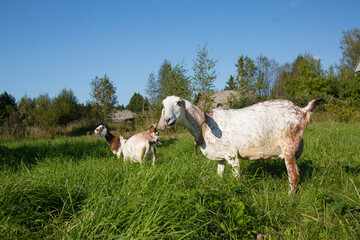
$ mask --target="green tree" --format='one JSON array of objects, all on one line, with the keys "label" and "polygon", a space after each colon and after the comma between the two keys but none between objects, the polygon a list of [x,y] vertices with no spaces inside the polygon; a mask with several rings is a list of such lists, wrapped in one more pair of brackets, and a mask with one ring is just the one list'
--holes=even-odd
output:
[{"label": "green tree", "polygon": [[16,110],[16,98],[11,95],[9,95],[5,90],[0,96],[0,123],[2,123],[7,120],[11,116],[12,112]]},{"label": "green tree", "polygon": [[156,77],[154,73],[149,74],[149,75],[145,91],[148,95],[152,104],[158,104],[166,97],[166,93],[167,89],[166,90],[167,83],[171,81],[170,76],[171,68],[172,70],[171,64],[166,58],[160,67],[157,78]]},{"label": "green tree", "polygon": [[52,108],[52,101],[48,94],[41,94],[34,100],[35,110],[35,120],[38,125],[41,126],[47,127],[54,126],[54,118]]},{"label": "green tree", "polygon": [[360,60],[360,28],[354,28],[347,31],[343,31],[343,37],[341,41],[340,49],[342,49],[342,53],[341,64],[338,68],[339,76],[339,98],[346,99],[350,98],[356,100],[360,100],[360,74],[354,74],[355,69]]},{"label": "green tree", "polygon": [[184,66],[183,62],[174,66],[171,70],[169,74],[170,81],[167,82],[165,86],[164,91],[165,96],[174,95],[187,99],[192,99],[191,80],[189,76],[187,76],[187,71]]},{"label": "green tree", "polygon": [[345,31],[343,31],[343,37],[341,41],[339,42],[341,43],[340,48],[342,51],[341,66],[344,67],[348,68],[350,71],[354,71],[356,67],[360,60],[360,29],[358,28],[353,28],[353,29]]},{"label": "green tree", "polygon": [[134,93],[134,94],[131,98],[128,105],[127,104],[126,109],[136,113],[140,113],[145,111],[149,109],[149,102],[147,98],[144,99],[142,95],[139,93]]},{"label": "green tree", "polygon": [[196,55],[197,53],[195,60],[193,61],[193,65],[192,69],[194,73],[193,77],[192,78],[192,83],[194,88],[195,94],[201,92],[203,93],[206,92],[214,91],[214,82],[216,79],[217,75],[215,69],[215,68],[217,61],[212,58],[209,58],[209,51],[207,48],[207,42],[203,47],[196,50]]},{"label": "green tree", "polygon": [[19,116],[22,123],[27,126],[31,126],[35,124],[36,123],[35,108],[35,100],[25,95],[26,96],[22,97],[19,103],[18,109],[19,113]]},{"label": "green tree", "polygon": [[154,73],[150,73],[148,79],[145,91],[147,92],[145,93],[149,96],[151,104],[156,104],[159,100],[161,92],[160,94],[159,80],[158,82]]},{"label": "green tree", "polygon": [[183,62],[181,64],[177,64],[174,68],[169,61],[165,60],[161,66],[157,77],[156,79],[154,74],[150,74],[148,80],[147,84],[146,91],[152,101],[156,102],[157,106],[166,96],[172,95],[176,95],[187,99],[191,99],[192,95],[191,86],[191,82],[190,77],[187,76],[187,71],[184,67]]},{"label": "green tree", "polygon": [[293,68],[290,76],[287,77],[286,82],[286,89],[291,98],[299,104],[306,104],[309,100],[314,98],[323,96],[329,93],[330,89],[327,80],[326,75],[322,68],[320,60],[316,59],[312,56],[308,54],[304,55],[299,55],[293,64]]},{"label": "green tree", "polygon": [[104,77],[100,78],[97,76],[92,80],[90,84],[92,89],[90,94],[93,101],[93,106],[102,118],[102,121],[106,121],[110,116],[110,115],[114,108],[117,102],[116,89],[114,86],[113,82],[109,79],[107,75],[105,73]]},{"label": "green tree", "polygon": [[193,66],[192,69],[194,73],[192,79],[192,83],[195,95],[200,94],[207,104],[205,104],[203,111],[209,110],[211,103],[213,100],[212,96],[215,89],[214,84],[214,80],[215,82],[217,76],[215,68],[217,61],[212,58],[209,58],[209,51],[207,48],[208,44],[206,42],[202,48],[196,49],[196,57],[193,62]]},{"label": "green tree", "polygon": [[237,69],[237,75],[235,79],[236,87],[236,88],[240,93],[242,97],[254,95],[261,86],[259,86],[262,80],[258,81],[258,70],[253,60],[247,56],[242,55],[239,58],[236,65]]},{"label": "green tree", "polygon": [[54,98],[52,102],[53,106],[54,116],[54,120],[56,124],[64,125],[70,122],[78,119],[81,117],[80,112],[78,101],[74,94],[72,90],[63,89],[59,94],[59,95]]},{"label": "green tree", "polygon": [[291,71],[292,67],[290,63],[286,63],[279,67],[278,72],[275,79],[273,84],[271,88],[271,97],[274,98],[288,98],[288,93],[287,93],[285,85],[286,85],[286,79],[291,75]]},{"label": "green tree", "polygon": [[226,81],[226,85],[224,89],[225,90],[234,90],[236,87],[236,85],[234,77],[231,75],[230,76],[227,82]]},{"label": "green tree", "polygon": [[258,90],[260,95],[265,97],[270,96],[271,91],[271,87],[272,87],[277,77],[278,73],[279,65],[276,61],[275,59],[270,59],[267,57],[261,54],[257,57],[256,61],[256,65],[259,72],[259,77],[257,82],[256,83],[256,87]]}]

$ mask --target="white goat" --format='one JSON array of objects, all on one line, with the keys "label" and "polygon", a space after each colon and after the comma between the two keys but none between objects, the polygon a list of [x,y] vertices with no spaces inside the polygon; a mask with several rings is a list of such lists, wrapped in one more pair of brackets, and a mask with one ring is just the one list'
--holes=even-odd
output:
[{"label": "white goat", "polygon": [[164,131],[165,127],[171,127],[178,123],[183,124],[189,131],[195,139],[195,143],[201,147],[201,151],[207,158],[218,161],[218,173],[221,177],[225,168],[225,160],[234,167],[234,175],[239,178],[240,174],[239,157],[244,159],[255,160],[263,159],[261,160],[280,158],[285,159],[289,180],[290,190],[295,193],[297,183],[299,179],[299,170],[297,166],[296,159],[300,157],[303,149],[302,135],[309,121],[312,112],[318,103],[325,100],[319,99],[314,99],[304,108],[300,108],[290,101],[286,100],[271,100],[255,104],[251,106],[241,109],[228,109],[220,108],[214,109],[204,114],[200,109],[188,101],[175,96],[170,96],[162,101],[163,107],[161,117],[157,126],[158,130]]},{"label": "white goat", "polygon": [[140,132],[134,135],[127,140],[121,137],[120,136],[120,140],[121,146],[120,147],[124,157],[124,161],[129,160],[142,163],[150,152],[151,151],[153,156],[152,163],[154,167],[156,160],[156,146],[161,144],[158,139],[158,132],[156,128],[156,124],[152,124],[147,131]]},{"label": "white goat", "polygon": [[[106,137],[105,138],[109,144],[110,147],[112,152],[120,159],[121,151],[120,145],[121,145],[119,136],[115,136],[110,133],[104,125],[100,125],[95,129],[94,133],[95,135],[99,135],[102,138]],[[126,139],[128,139],[127,137]]]}]

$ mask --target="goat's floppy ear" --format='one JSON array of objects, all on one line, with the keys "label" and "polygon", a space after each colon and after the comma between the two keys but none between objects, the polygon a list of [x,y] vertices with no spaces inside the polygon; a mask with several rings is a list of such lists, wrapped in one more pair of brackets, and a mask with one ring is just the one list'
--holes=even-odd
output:
[{"label": "goat's floppy ear", "polygon": [[186,103],[185,101],[185,107],[186,111],[188,111],[194,118],[199,125],[202,125],[205,121],[205,116],[203,112],[195,105],[194,105],[187,101]]},{"label": "goat's floppy ear", "polygon": [[163,132],[165,129],[165,110],[163,107],[160,119],[156,127],[158,131],[159,130]]}]

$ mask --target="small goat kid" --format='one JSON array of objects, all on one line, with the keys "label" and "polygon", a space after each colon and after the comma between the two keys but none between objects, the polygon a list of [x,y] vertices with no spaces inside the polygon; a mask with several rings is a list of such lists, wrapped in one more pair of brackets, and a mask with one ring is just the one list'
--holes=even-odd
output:
[{"label": "small goat kid", "polygon": [[120,147],[124,157],[124,161],[129,160],[127,159],[134,161],[142,163],[146,158],[152,151],[152,165],[154,166],[156,162],[156,146],[161,144],[158,138],[158,132],[156,128],[156,124],[152,124],[147,131],[140,132],[127,139],[120,137],[120,141],[121,145]]},{"label": "small goat kid", "polygon": [[100,125],[95,129],[94,133],[95,135],[99,135],[102,138],[106,137],[105,138],[107,142],[108,142],[112,152],[118,157],[116,158],[120,158],[121,152],[121,150],[120,145],[121,145],[119,136],[115,136],[108,131],[106,127],[104,125]]},{"label": "small goat kid", "polygon": [[302,136],[310,118],[311,114],[317,105],[324,100],[320,99],[314,99],[304,108],[300,108],[290,101],[277,99],[263,102],[241,109],[229,109],[219,108],[203,113],[199,108],[188,101],[175,96],[170,96],[162,101],[163,107],[161,117],[157,126],[158,130],[164,131],[165,127],[171,127],[178,123],[184,125],[194,137],[196,145],[199,145],[203,154],[209,159],[218,161],[218,173],[221,177],[225,168],[225,161],[232,165],[235,177],[240,177],[240,171],[239,158],[254,160],[263,160],[279,158],[285,159],[286,166],[289,178],[290,191],[295,193],[297,183],[299,179],[299,170],[296,161],[301,155],[303,148],[303,143]]},{"label": "small goat kid", "polygon": [[150,151],[153,153],[153,165],[155,165],[156,159],[156,145],[159,145],[160,143],[158,139],[158,132],[156,128],[156,124],[152,124],[147,131],[140,132],[130,137],[115,136],[111,134],[105,126],[101,125],[95,129],[94,133],[102,138],[105,138],[109,144],[112,152],[119,158],[123,153],[124,161],[130,159],[141,163],[146,157]]}]

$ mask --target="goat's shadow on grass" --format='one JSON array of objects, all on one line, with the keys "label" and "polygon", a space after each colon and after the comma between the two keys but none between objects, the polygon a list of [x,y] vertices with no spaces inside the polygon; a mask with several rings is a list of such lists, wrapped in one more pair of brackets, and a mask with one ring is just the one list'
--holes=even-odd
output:
[{"label": "goat's shadow on grass", "polygon": [[176,138],[171,138],[169,139],[160,139],[161,144],[158,148],[166,147],[174,144],[179,140]]},{"label": "goat's shadow on grass", "polygon": [[[262,178],[269,176],[273,178],[277,178],[280,179],[284,177],[284,173],[287,177],[287,171],[286,166],[284,160],[280,159],[265,161],[255,161],[248,164],[244,169],[245,173],[252,176],[256,175]],[[297,162],[300,170],[300,181],[303,181],[312,177],[314,171],[318,171],[319,167],[314,166],[313,162],[307,159],[301,160],[300,158]]]},{"label": "goat's shadow on grass", "polygon": [[15,220],[29,230],[36,231],[41,230],[43,221],[48,221],[49,219],[61,217],[63,219],[70,219],[72,215],[74,215],[80,210],[83,203],[87,196],[84,192],[80,191],[79,192],[75,191],[69,192],[65,186],[57,187],[51,187],[45,185],[41,186],[32,186],[19,190],[15,190],[11,189],[1,201],[6,202],[7,207],[2,209],[5,213],[8,216]]},{"label": "goat's shadow on grass", "polygon": [[44,142],[40,144],[30,144],[24,143],[19,146],[15,147],[9,147],[0,145],[0,169],[6,169],[14,172],[18,171],[21,166],[24,165],[28,168],[30,168],[34,165],[45,160],[45,159],[62,157],[65,160],[71,159],[73,161],[80,161],[86,157],[90,155],[108,155],[108,149],[103,147],[99,142],[95,142],[77,141],[76,143],[72,141],[64,141],[53,143],[49,140],[49,143]]}]

